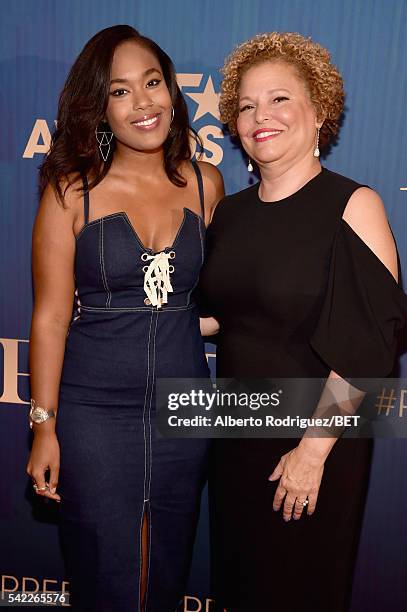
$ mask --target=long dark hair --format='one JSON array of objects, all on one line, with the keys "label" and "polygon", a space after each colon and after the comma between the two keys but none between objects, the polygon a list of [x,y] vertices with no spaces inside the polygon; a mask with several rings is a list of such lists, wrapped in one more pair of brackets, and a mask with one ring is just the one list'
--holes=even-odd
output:
[{"label": "long dark hair", "polygon": [[[164,166],[168,177],[173,184],[182,187],[186,185],[186,181],[177,170],[181,162],[191,158],[190,139],[191,135],[202,148],[202,143],[194,130],[190,127],[187,107],[177,83],[175,69],[169,56],[152,40],[139,34],[135,29],[127,25],[117,25],[102,30],[90,39],[81,52],[72,67],[60,96],[58,110],[57,125],[52,137],[50,150],[40,168],[40,195],[49,183],[52,187],[63,205],[66,189],[82,175],[91,175],[89,190],[96,186],[106,175],[110,168],[115,147],[115,138],[111,143],[111,153],[106,162],[102,162],[95,133],[96,130],[106,131],[111,129],[103,123],[109,95],[111,67],[114,53],[118,45],[128,40],[133,40],[150,50],[159,61],[172,102],[174,114],[170,132],[164,144]],[[67,185],[63,191],[61,184]]]}]

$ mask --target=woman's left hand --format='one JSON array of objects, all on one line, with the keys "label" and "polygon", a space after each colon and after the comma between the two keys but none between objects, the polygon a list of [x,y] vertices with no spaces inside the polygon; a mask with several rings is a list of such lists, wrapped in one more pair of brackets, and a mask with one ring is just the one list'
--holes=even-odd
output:
[{"label": "woman's left hand", "polygon": [[284,500],[283,515],[284,521],[288,521],[293,517],[296,521],[300,518],[304,508],[303,502],[308,499],[307,514],[312,515],[315,509],[320,485],[324,468],[324,461],[322,458],[313,456],[309,451],[302,449],[299,445],[293,450],[282,456],[278,464],[269,478],[270,482],[280,479],[273,501],[273,510],[279,511]]}]

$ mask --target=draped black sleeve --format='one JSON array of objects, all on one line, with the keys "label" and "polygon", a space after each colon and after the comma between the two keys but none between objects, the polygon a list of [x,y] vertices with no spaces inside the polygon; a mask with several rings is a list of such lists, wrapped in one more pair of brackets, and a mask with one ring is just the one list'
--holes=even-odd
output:
[{"label": "draped black sleeve", "polygon": [[397,348],[398,340],[407,320],[407,297],[401,287],[401,283],[396,281],[388,269],[346,221],[342,219],[335,237],[331,259],[327,290],[318,322],[311,339],[311,346],[328,366],[343,378],[381,378],[390,375],[393,369]]}]

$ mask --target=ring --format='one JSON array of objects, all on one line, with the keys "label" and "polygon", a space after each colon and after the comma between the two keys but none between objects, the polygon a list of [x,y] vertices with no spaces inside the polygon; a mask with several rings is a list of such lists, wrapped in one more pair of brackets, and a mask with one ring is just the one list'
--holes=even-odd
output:
[{"label": "ring", "polygon": [[45,487],[43,487],[39,488],[37,484],[34,484],[33,487],[35,491],[46,491],[47,489],[46,485]]},{"label": "ring", "polygon": [[302,505],[304,507],[308,505],[309,501],[310,500],[306,499],[303,501],[302,501],[297,498],[297,500],[296,501]]}]

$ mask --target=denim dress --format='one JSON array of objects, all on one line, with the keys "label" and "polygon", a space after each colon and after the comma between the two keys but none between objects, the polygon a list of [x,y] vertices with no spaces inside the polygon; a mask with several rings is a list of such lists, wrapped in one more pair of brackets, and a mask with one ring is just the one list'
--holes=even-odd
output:
[{"label": "denim dress", "polygon": [[186,207],[174,244],[157,253],[145,248],[125,212],[117,212],[89,222],[89,196],[84,178],[85,224],[76,239],[75,275],[76,285],[74,311],[67,338],[61,380],[56,429],[61,451],[61,460],[58,490],[61,496],[60,513],[60,534],[73,610],[136,612],[140,610],[142,545],[141,534],[144,514],[148,522],[148,577],[145,612],[174,612],[185,591],[199,511],[201,493],[206,480],[208,440],[155,438],[155,381],[161,377],[209,377],[209,372],[199,328],[199,314],[193,295],[203,261],[205,228],[202,178],[198,165],[194,163],[200,196],[202,217]]}]

